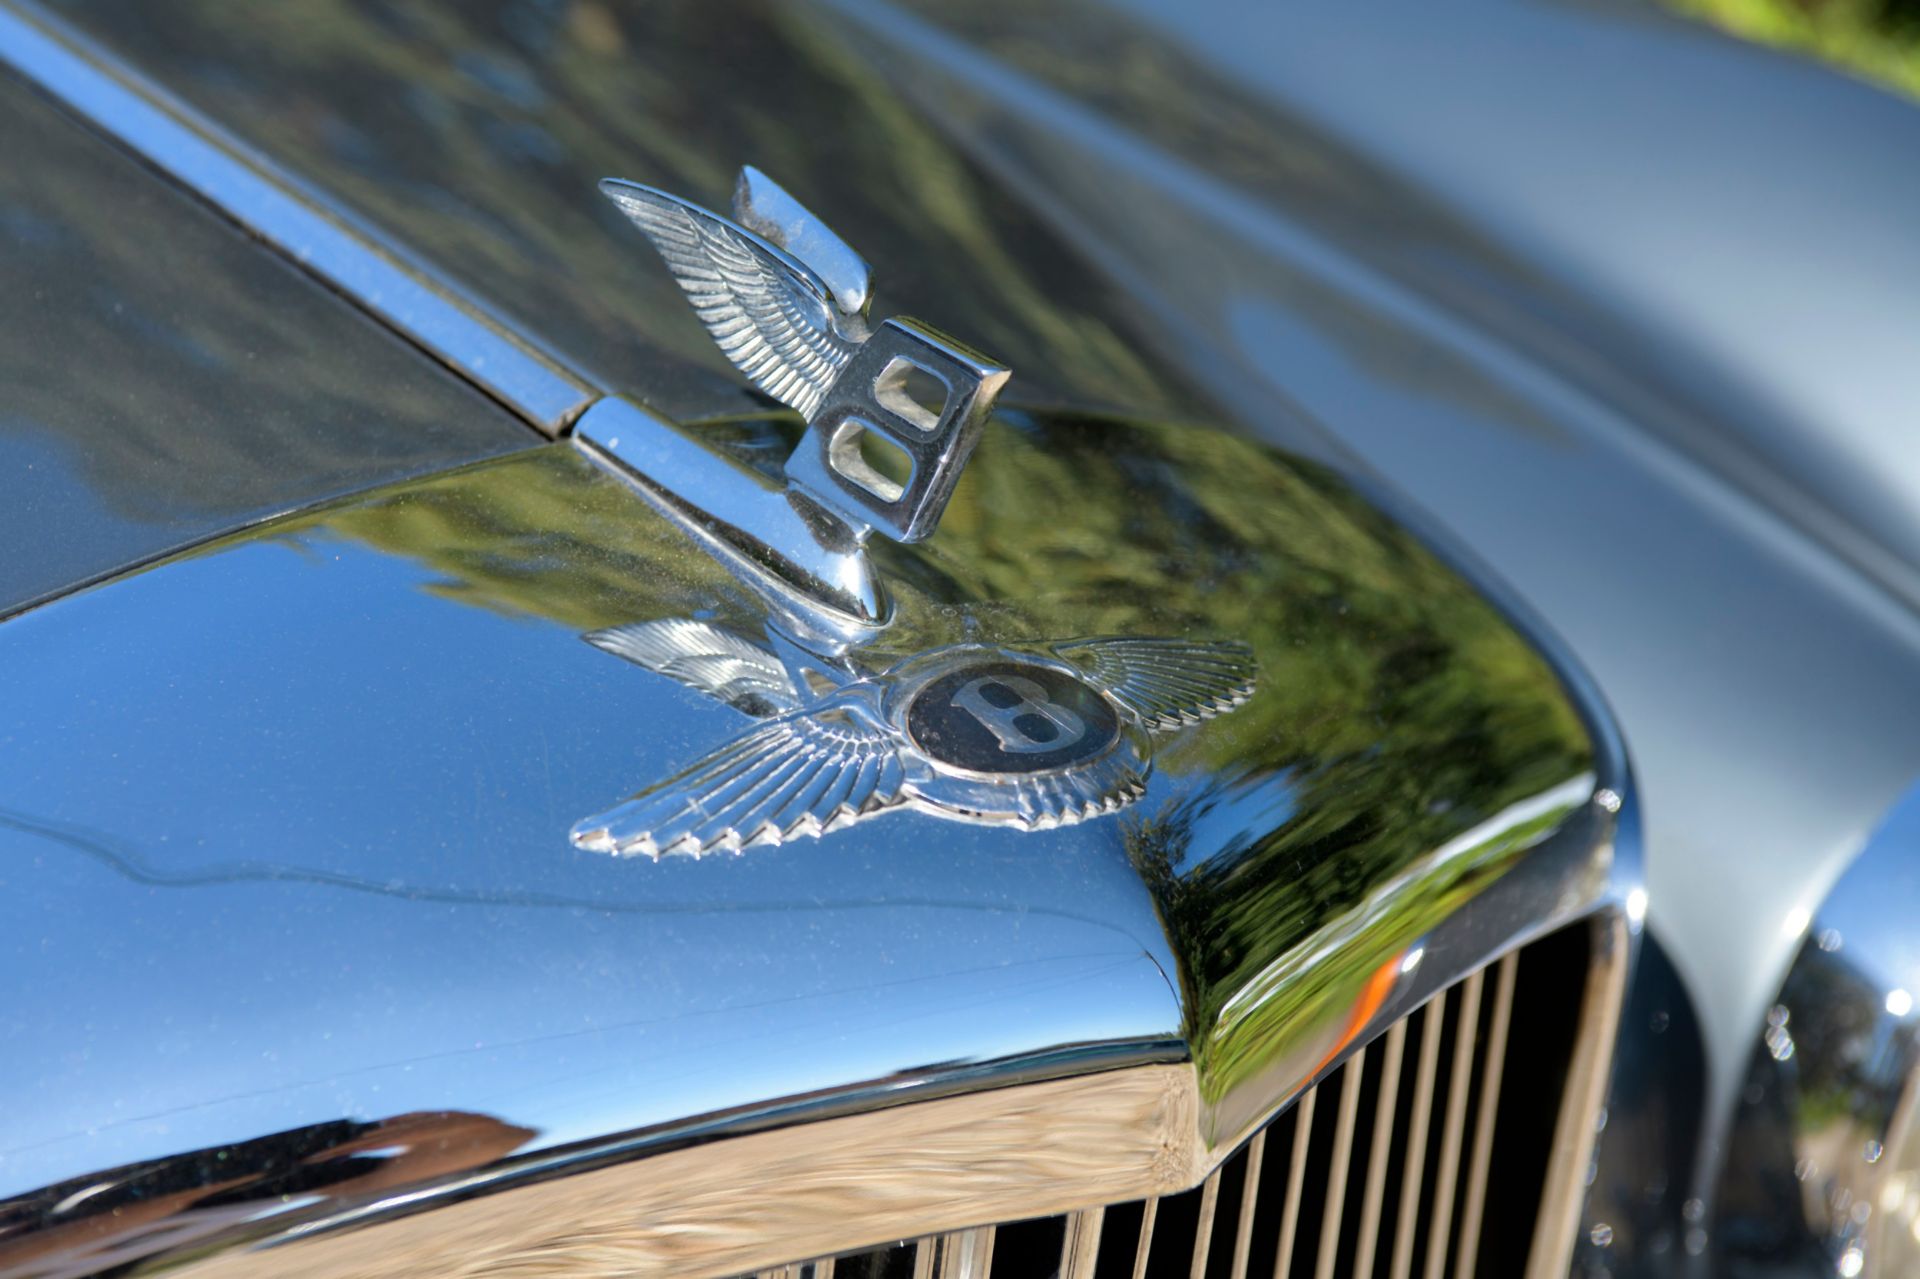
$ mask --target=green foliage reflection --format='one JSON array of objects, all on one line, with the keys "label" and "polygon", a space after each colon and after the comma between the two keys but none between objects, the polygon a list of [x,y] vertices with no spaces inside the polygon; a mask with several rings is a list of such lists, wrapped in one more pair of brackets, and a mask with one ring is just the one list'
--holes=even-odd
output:
[{"label": "green foliage reflection", "polygon": [[1911,96],[1920,96],[1920,7],[1911,0],[1666,0],[1675,9],[1710,22],[1738,36],[1813,57]]},{"label": "green foliage reflection", "polygon": [[[969,634],[1005,638],[1127,634],[1233,637],[1253,645],[1262,667],[1257,693],[1244,708],[1165,740],[1157,766],[1180,784],[1114,822],[1127,854],[1153,894],[1182,968],[1188,1034],[1215,1094],[1272,1065],[1273,1048],[1315,1026],[1336,1029],[1369,977],[1549,831],[1588,795],[1591,744],[1551,670],[1494,610],[1421,545],[1330,473],[1229,435],[1108,418],[1000,414],[935,538],[922,548],[879,546],[900,618],[868,656],[874,666]],[[392,492],[324,516],[329,529],[432,566],[446,597],[499,612],[547,619],[574,630],[717,608],[734,625],[757,626],[754,600],[620,485],[561,446]]]}]

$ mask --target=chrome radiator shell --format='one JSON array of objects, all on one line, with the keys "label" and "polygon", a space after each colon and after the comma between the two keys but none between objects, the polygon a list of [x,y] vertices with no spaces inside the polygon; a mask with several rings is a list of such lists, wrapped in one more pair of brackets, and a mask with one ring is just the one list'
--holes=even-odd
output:
[{"label": "chrome radiator shell", "polygon": [[[1052,1220],[992,1224],[879,1249],[764,1270],[763,1277],[811,1279],[894,1272],[993,1279],[996,1255],[1008,1254],[1002,1277],[1044,1272],[1054,1252],[1062,1279],[1090,1279],[1352,1275],[1360,1279],[1518,1274],[1557,1276],[1567,1271],[1567,1191],[1583,1178],[1596,1082],[1603,1074],[1620,965],[1603,927],[1575,925],[1470,975],[1358,1051],[1192,1189],[1173,1197],[1094,1207]],[[1577,1009],[1563,1007],[1566,982],[1586,972],[1590,988]],[[1509,1065],[1516,1077],[1503,1095]],[[1541,1021],[1559,1023],[1543,1035]]]},{"label": "chrome radiator shell", "polygon": [[[739,713],[580,642],[590,626],[712,609],[716,623],[752,629],[756,600],[633,492],[564,443],[349,501],[252,532],[15,619],[0,633],[8,658],[44,678],[9,695],[4,841],[28,873],[5,904],[7,936],[27,937],[11,1055],[0,1273],[66,1276],[142,1258],[209,1273],[486,1273],[495,1266],[728,1274],[914,1235],[1187,1190],[1357,1048],[1466,973],[1555,926],[1590,917],[1609,929],[1607,981],[1624,961],[1634,879],[1631,792],[1603,714],[1462,581],[1331,474],[1228,437],[1120,420],[1008,413],[992,427],[941,534],[925,551],[885,547],[899,615],[877,647],[908,653],[975,634],[1228,633],[1255,645],[1262,681],[1248,705],[1167,739],[1141,800],[1109,816],[1035,833],[899,815],[736,857],[627,862],[569,848],[568,821],[724,736]],[[1100,498],[1047,550],[1048,487],[1066,474]],[[739,457],[778,421],[709,428]],[[1583,1077],[1581,1115],[1595,1107],[1603,1052]],[[1117,497],[1144,477],[1158,496],[1144,509]],[[244,625],[199,603],[247,598]],[[1579,1186],[1556,1194],[1569,1232]]]}]

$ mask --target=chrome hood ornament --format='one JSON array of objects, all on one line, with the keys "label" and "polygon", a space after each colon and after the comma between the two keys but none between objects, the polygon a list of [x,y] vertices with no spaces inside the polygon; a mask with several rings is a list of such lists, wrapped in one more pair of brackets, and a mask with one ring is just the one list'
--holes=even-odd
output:
[{"label": "chrome hood ornament", "polygon": [[[577,847],[619,855],[700,855],[828,832],[884,811],[906,807],[954,820],[1040,830],[1111,812],[1140,797],[1151,769],[1152,736],[1230,710],[1252,694],[1254,661],[1246,645],[1146,638],[1107,638],[954,645],[918,654],[876,671],[862,665],[856,651],[890,622],[890,609],[862,549],[871,533],[911,543],[933,534],[1009,370],[908,318],[868,325],[871,274],[859,256],[781,188],[751,167],[741,171],[731,220],[655,189],[611,178],[600,189],[647,235],[721,350],[764,392],[800,411],[809,429],[785,465],[785,494],[742,489],[633,416],[587,415],[577,433],[595,459],[611,458],[640,478],[649,497],[770,603],[769,647],[702,621],[672,618],[597,631],[584,637],[597,647],[688,685],[760,721],[677,774],[573,828]],[[869,460],[874,449],[894,451],[890,468]]]},{"label": "chrome hood ornament", "polygon": [[1119,810],[1142,795],[1151,767],[1153,734],[1200,722],[1239,706],[1252,695],[1256,666],[1250,649],[1239,643],[1120,637],[951,646],[910,657],[876,674],[791,649],[780,653],[705,622],[672,618],[593,632],[584,638],[598,647],[699,690],[761,721],[677,774],[574,826],[571,839],[581,848],[620,855],[700,855],[833,831],[890,809],[907,808],[954,820],[1036,831]]},{"label": "chrome hood ornament", "polygon": [[[602,180],[601,190],[647,235],[721,349],[761,390],[799,411],[809,424],[807,434],[785,465],[789,485],[847,524],[857,539],[872,531],[909,543],[932,534],[1010,370],[915,321],[900,316],[869,327],[870,275],[864,260],[764,173],[743,168],[734,195],[735,222],[657,189],[618,179]],[[885,469],[869,459],[869,448],[893,457]]]}]

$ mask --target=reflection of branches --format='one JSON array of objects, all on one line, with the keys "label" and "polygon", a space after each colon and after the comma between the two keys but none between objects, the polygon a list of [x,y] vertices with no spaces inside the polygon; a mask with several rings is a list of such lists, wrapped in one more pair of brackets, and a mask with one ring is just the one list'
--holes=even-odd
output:
[{"label": "reflection of branches", "polygon": [[[127,159],[11,81],[0,114],[0,222],[33,247],[8,251],[3,266],[7,298],[48,300],[32,309],[33,322],[11,325],[0,349],[0,384],[7,388],[0,435],[39,435],[84,479],[86,497],[115,519],[158,527],[135,545],[155,550],[329,495],[535,443],[533,433],[422,361],[417,354],[249,244],[165,185],[129,172]],[[111,370],[111,376],[78,376],[75,370]]]},{"label": "reflection of branches", "polygon": [[593,184],[606,174],[624,174],[709,204],[723,203],[740,161],[762,164],[876,264],[892,306],[926,316],[990,352],[1019,353],[1024,385],[1079,388],[1082,396],[1165,411],[1178,392],[1116,328],[1111,297],[1064,253],[1048,252],[1054,234],[963,160],[921,113],[888,87],[842,25],[780,0],[670,0],[641,6],[488,4],[390,5],[369,0],[317,0],[298,6],[255,6],[244,23],[210,0],[169,4],[164,15],[137,0],[90,0],[67,7],[70,18],[134,54],[146,71],[411,246],[580,364],[613,375],[644,371],[628,388],[675,417],[739,400],[736,376]]}]

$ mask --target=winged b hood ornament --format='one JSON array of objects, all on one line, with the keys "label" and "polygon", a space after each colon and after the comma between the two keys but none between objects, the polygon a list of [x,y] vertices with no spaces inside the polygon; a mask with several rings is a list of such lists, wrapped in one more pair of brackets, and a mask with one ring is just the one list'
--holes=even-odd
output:
[{"label": "winged b hood ornament", "polygon": [[[931,535],[1010,371],[915,320],[897,317],[871,327],[865,318],[872,288],[866,263],[822,223],[764,174],[744,168],[734,194],[735,222],[663,191],[621,179],[605,179],[600,188],[649,238],[720,348],[761,390],[801,412],[810,430],[785,466],[789,482],[863,535],[871,529],[908,543]],[[867,459],[867,436],[904,459],[904,476],[887,473]]]},{"label": "winged b hood ornament", "polygon": [[760,721],[676,774],[573,828],[576,846],[617,855],[694,855],[824,834],[886,811],[905,807],[954,820],[1035,830],[1073,823],[1122,808],[1142,795],[1151,766],[1152,737],[1230,711],[1251,696],[1256,669],[1251,651],[1239,643],[1120,637],[949,646],[911,657],[875,674],[843,669],[837,687],[814,693],[793,660],[704,621],[670,619],[596,631],[585,637],[596,646],[714,697]]},{"label": "winged b hood ornament", "polygon": [[[915,542],[932,534],[1009,371],[912,319],[868,323],[871,277],[862,259],[775,183],[751,168],[741,171],[732,220],[650,187],[610,178],[600,188],[650,240],[722,352],[763,391],[801,412],[809,429],[786,465],[786,493],[749,489],[665,424],[589,411],[575,432],[590,456],[626,467],[647,497],[771,602],[767,645],[695,619],[656,620],[587,634],[595,646],[708,694],[758,722],[685,768],[573,828],[577,847],[620,855],[700,855],[828,832],[888,810],[911,809],[947,819],[1036,831],[1121,809],[1144,793],[1156,735],[1233,709],[1253,692],[1252,651],[1237,643],[1118,637],[950,644],[870,670],[855,651],[891,620],[863,553],[869,533]],[[905,468],[885,474],[866,454],[875,441],[898,452]]]}]

